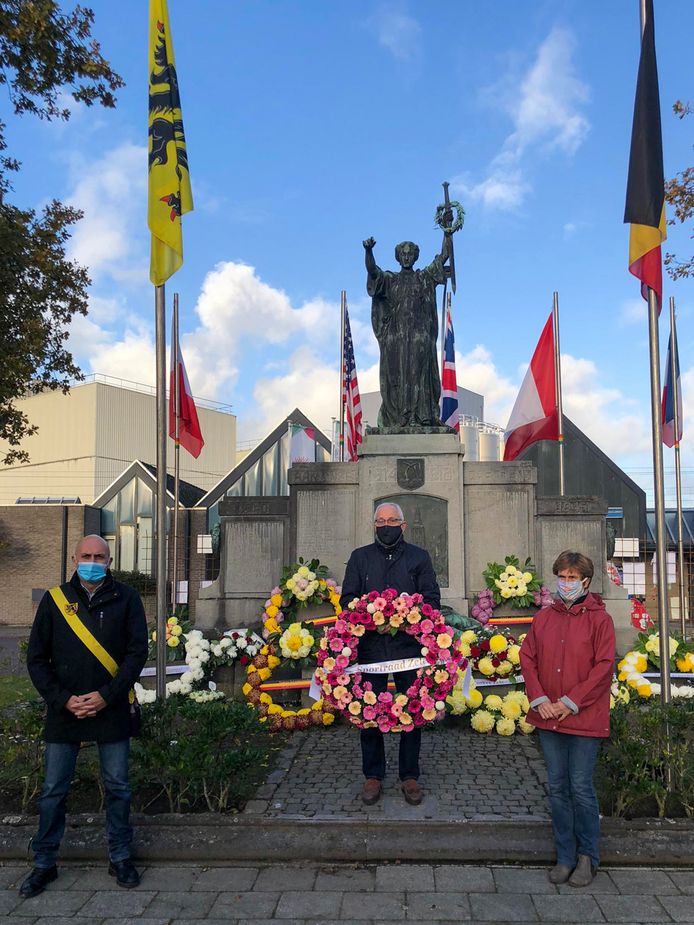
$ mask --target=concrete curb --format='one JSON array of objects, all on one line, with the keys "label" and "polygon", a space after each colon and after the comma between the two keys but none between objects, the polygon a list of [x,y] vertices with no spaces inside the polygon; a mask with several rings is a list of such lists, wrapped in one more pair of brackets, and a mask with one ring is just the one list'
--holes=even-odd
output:
[{"label": "concrete curb", "polygon": [[[549,821],[497,819],[493,820],[409,821],[405,820],[368,822],[362,820],[306,818],[261,819],[242,816],[219,816],[210,814],[135,816],[136,836],[134,855],[138,860],[213,863],[265,862],[295,860],[334,862],[373,862],[397,859],[413,861],[548,862],[554,859],[553,843]],[[640,820],[604,819],[602,825],[602,860],[604,864],[635,865],[694,865],[694,820],[644,819]],[[105,833],[103,816],[71,816],[60,856],[77,861],[102,861],[105,854]],[[36,830],[37,817],[6,816],[0,820],[0,860],[26,860],[29,840]]]}]

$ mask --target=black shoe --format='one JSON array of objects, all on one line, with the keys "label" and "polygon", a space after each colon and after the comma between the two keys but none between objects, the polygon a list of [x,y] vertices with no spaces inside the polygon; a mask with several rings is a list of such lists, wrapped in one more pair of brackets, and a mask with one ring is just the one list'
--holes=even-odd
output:
[{"label": "black shoe", "polygon": [[117,884],[122,887],[130,889],[139,885],[140,881],[140,875],[129,858],[122,861],[110,861],[108,873],[117,878]]},{"label": "black shoe", "polygon": [[35,867],[22,883],[19,890],[20,895],[25,898],[31,898],[43,892],[48,884],[56,880],[58,875],[57,867],[55,865],[49,868],[41,868]]}]

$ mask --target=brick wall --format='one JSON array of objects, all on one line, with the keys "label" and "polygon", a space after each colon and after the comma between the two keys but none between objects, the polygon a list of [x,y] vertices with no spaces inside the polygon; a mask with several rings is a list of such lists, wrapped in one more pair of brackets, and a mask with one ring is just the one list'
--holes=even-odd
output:
[{"label": "brick wall", "polygon": [[87,505],[0,505],[0,540],[3,544],[0,550],[0,585],[2,592],[0,599],[0,625],[28,626],[32,623],[38,602],[32,600],[32,591],[45,590],[60,582],[62,577],[63,519],[67,518],[67,537],[64,567],[68,579],[72,573],[71,556],[78,541],[84,534],[100,533],[100,511]]}]

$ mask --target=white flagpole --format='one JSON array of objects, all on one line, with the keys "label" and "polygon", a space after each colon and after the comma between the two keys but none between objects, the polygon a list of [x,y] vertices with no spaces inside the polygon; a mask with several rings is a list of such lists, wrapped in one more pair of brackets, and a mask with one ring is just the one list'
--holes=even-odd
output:
[{"label": "white flagpole", "polygon": [[157,608],[156,697],[163,699],[166,694],[166,669],[167,573],[166,484],[167,467],[166,462],[167,440],[166,415],[166,365],[165,332],[166,322],[165,285],[155,286],[156,387],[157,477],[156,526],[157,560],[156,564]]},{"label": "white flagpole", "polygon": [[346,316],[346,291],[342,289],[340,303],[340,315],[341,319],[340,328],[339,402],[339,447],[338,458],[340,462],[344,461],[344,452],[345,412],[344,390],[345,370],[345,338]]},{"label": "white flagpole", "polygon": [[559,491],[561,497],[565,495],[564,437],[563,422],[562,388],[561,373],[559,326],[559,313],[558,292],[554,291],[553,296],[553,334],[555,369],[555,387],[557,404],[558,424],[559,462]]},{"label": "white flagpole", "polygon": [[676,330],[675,299],[671,296],[669,300],[671,329],[670,338],[670,345],[671,375],[673,386],[674,436],[675,470],[677,517],[678,563],[677,567],[680,617],[680,627],[683,639],[686,639],[685,598],[683,540],[683,524],[680,445],[679,441],[681,408],[679,406],[679,392],[678,383],[679,365],[676,361]]}]

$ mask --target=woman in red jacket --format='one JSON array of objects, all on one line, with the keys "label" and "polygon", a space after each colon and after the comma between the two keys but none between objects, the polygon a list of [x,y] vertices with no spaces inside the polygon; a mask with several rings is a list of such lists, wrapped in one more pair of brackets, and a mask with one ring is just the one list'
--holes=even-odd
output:
[{"label": "woman in red jacket", "polygon": [[614,670],[615,636],[613,623],[600,597],[587,591],[594,573],[593,561],[578,552],[563,551],[555,561],[553,571],[557,578],[557,600],[537,614],[521,647],[520,659],[530,706],[528,721],[537,727],[547,768],[553,828],[557,857],[556,864],[549,872],[549,880],[554,884],[566,882],[575,887],[590,885],[598,866],[600,828],[598,802],[593,782],[593,775],[601,740],[609,735],[610,689]]}]

